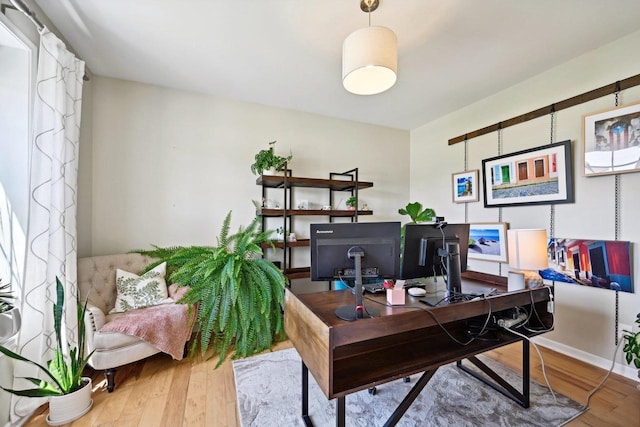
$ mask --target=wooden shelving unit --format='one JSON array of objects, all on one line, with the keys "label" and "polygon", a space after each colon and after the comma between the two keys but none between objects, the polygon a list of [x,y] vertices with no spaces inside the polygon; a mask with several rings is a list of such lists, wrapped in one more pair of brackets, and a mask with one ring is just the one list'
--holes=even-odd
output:
[{"label": "wooden shelving unit", "polygon": [[[357,222],[360,215],[373,215],[372,210],[320,209],[291,209],[294,190],[296,188],[316,188],[329,190],[329,205],[334,206],[334,192],[347,192],[356,197],[357,206],[359,201],[358,194],[360,190],[373,187],[373,182],[359,181],[358,176],[358,168],[341,173],[330,173],[330,179],[298,177],[293,176],[291,169],[286,169],[286,173],[282,175],[261,175],[256,180],[256,184],[262,187],[262,199],[267,200],[267,190],[272,189],[280,189],[284,191],[283,208],[260,208],[257,213],[262,216],[262,229],[265,230],[267,218],[282,218],[282,222],[285,236],[289,230],[293,230],[293,219],[298,216],[326,216],[331,223],[334,218],[350,218],[353,222]],[[291,262],[292,256],[291,252],[293,248],[309,247],[311,241],[307,238],[294,241],[274,241],[272,246],[282,250],[281,268],[289,280],[306,278],[310,278],[310,270],[309,266],[301,267],[293,267]],[[270,248],[272,245],[264,244],[263,248]]]}]

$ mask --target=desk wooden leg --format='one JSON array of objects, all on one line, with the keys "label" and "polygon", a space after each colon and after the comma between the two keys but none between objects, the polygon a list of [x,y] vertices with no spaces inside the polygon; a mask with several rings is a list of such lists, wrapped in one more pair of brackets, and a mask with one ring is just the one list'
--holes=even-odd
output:
[{"label": "desk wooden leg", "polygon": [[312,427],[313,425],[308,413],[308,369],[304,362],[302,362],[302,392],[301,396],[302,412],[302,417],[304,424],[308,427]]}]

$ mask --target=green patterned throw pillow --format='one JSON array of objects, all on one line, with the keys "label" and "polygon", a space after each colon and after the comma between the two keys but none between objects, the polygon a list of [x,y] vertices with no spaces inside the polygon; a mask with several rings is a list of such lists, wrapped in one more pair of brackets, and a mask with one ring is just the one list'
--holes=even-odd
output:
[{"label": "green patterned throw pillow", "polygon": [[141,276],[118,269],[116,271],[116,287],[117,293],[115,306],[109,313],[123,312],[131,310],[160,304],[173,301],[168,296],[167,286],[165,280],[166,263],[162,263],[156,267]]}]

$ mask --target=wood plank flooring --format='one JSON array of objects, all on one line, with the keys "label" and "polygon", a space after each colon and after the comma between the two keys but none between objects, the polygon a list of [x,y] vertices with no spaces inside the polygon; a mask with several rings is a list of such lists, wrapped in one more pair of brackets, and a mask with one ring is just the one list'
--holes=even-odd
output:
[{"label": "wood plank flooring", "polygon": [[[116,376],[116,389],[112,394],[107,393],[102,372],[90,372],[94,386],[94,406],[84,417],[69,425],[73,427],[103,427],[116,426],[120,427],[189,426],[234,427],[239,425],[236,410],[235,388],[231,361],[227,360],[221,367],[215,370],[217,358],[208,361],[187,359],[182,361],[173,361],[170,356],[160,354],[119,369]],[[612,374],[590,401],[590,410],[567,425],[573,427],[640,427],[640,391],[636,388],[637,382]],[[606,371],[540,347],[543,354],[547,375],[554,390],[571,398],[581,404],[585,403],[589,393],[604,377]],[[485,354],[518,371],[521,366],[521,344],[514,344]],[[531,376],[540,383],[544,383],[540,361],[533,347],[531,353]],[[46,426],[47,409],[45,404],[25,425],[29,427]],[[288,348],[292,345],[288,341],[276,345],[275,350]]]}]

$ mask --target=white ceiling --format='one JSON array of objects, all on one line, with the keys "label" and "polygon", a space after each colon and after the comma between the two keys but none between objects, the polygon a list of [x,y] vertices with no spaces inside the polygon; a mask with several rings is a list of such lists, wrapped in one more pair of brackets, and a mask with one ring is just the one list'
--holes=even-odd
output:
[{"label": "white ceiling", "polygon": [[380,7],[371,16],[372,25],[386,25],[397,33],[399,56],[398,81],[394,87],[380,95],[358,96],[345,92],[341,83],[342,42],[349,33],[368,24],[367,15],[360,10],[358,0],[35,0],[94,74],[146,83],[402,129],[412,129],[522,81],[565,61],[640,29],[640,0],[380,0]]}]

